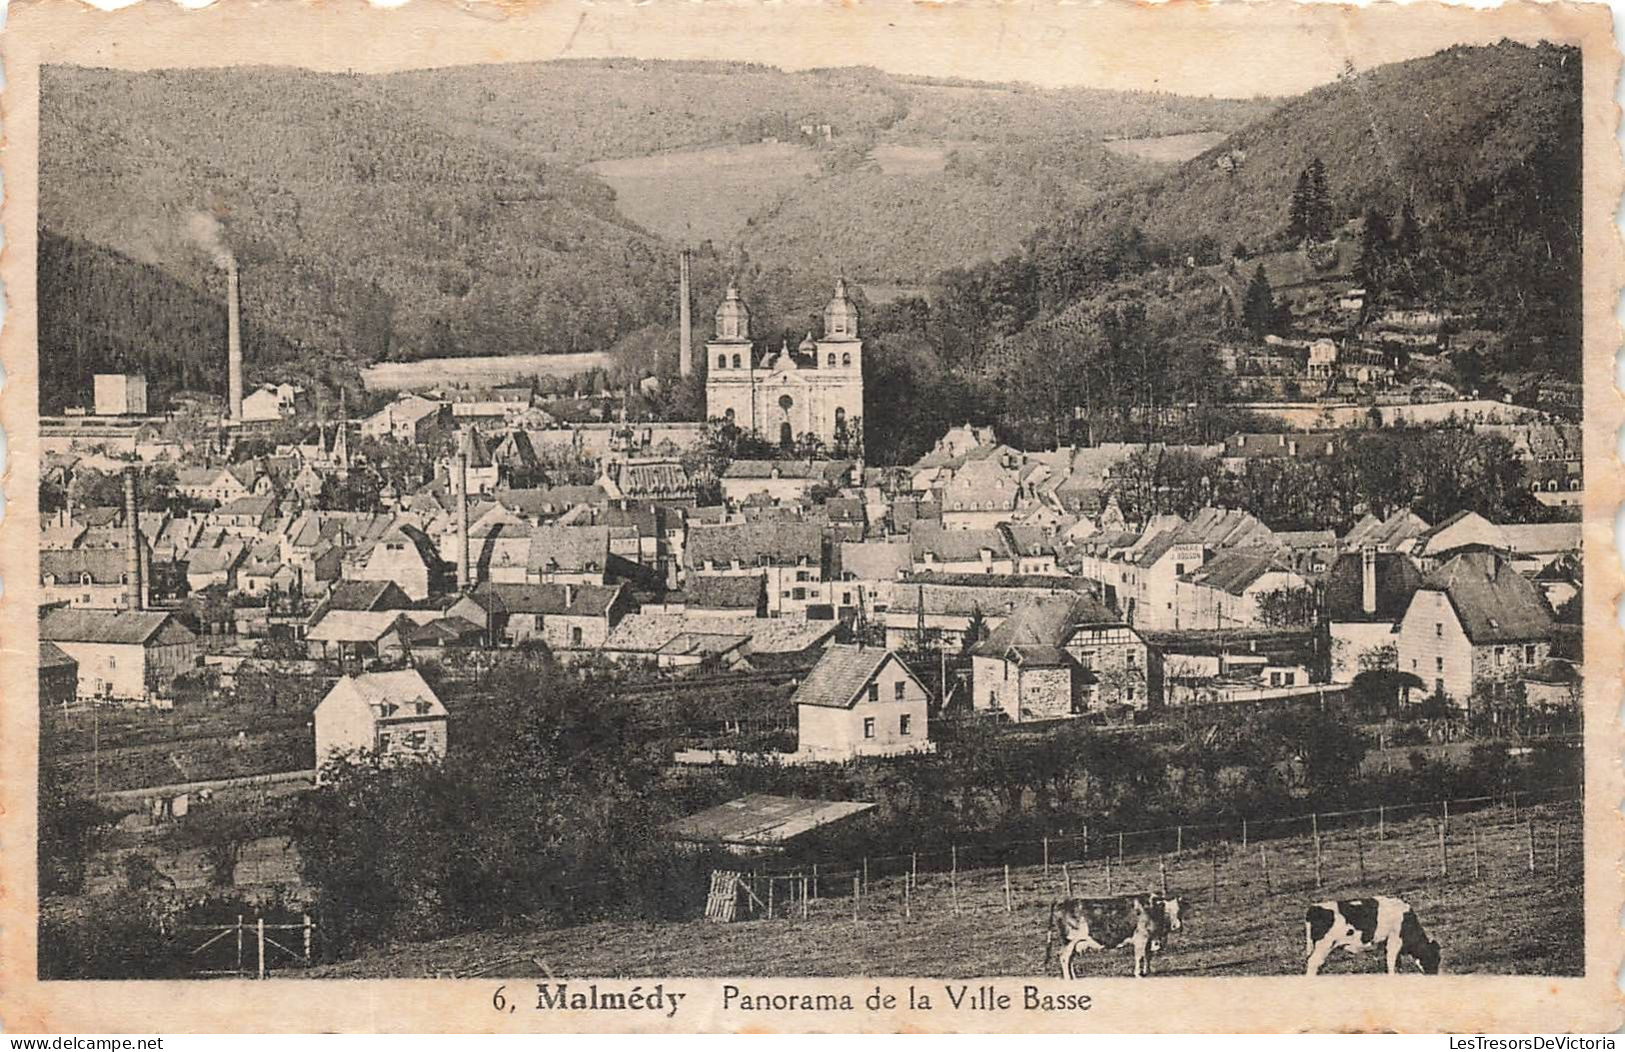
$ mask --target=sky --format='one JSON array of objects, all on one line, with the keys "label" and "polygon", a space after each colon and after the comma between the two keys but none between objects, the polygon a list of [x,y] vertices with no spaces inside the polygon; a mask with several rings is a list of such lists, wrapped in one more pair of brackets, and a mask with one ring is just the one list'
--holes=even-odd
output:
[{"label": "sky", "polygon": [[[284,31],[269,39],[263,28],[269,9],[230,2],[178,15],[173,7],[150,2],[109,15],[57,60],[129,68],[258,62],[360,72],[567,57],[748,60],[789,69],[868,64],[894,73],[1221,96],[1289,95],[1334,79],[1349,61],[1358,69],[1435,52],[1452,44],[1574,39],[1559,25],[1560,14],[1528,5],[1486,11],[1426,3],[1358,8],[1320,4],[1233,2],[1215,6],[1182,0],[1156,5],[1121,2],[941,3],[696,0],[585,3],[580,0],[496,0],[458,5],[442,0],[412,0],[390,10],[370,10],[359,4],[278,5],[273,13]],[[199,29],[208,29],[212,46],[201,50],[195,44]]]}]

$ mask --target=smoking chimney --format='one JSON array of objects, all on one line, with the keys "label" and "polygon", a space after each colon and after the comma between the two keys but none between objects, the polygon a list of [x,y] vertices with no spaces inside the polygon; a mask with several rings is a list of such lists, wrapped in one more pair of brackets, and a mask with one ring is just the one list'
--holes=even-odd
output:
[{"label": "smoking chimney", "polygon": [[679,369],[681,377],[689,377],[693,371],[691,334],[690,253],[685,249],[680,252],[680,326]]},{"label": "smoking chimney", "polygon": [[243,371],[240,328],[239,279],[235,258],[227,256],[225,262],[227,277],[228,338],[228,408],[230,421],[233,426],[242,424],[243,380]]},{"label": "smoking chimney", "polygon": [[128,466],[124,471],[124,506],[126,553],[125,585],[126,589],[126,606],[132,610],[144,609],[144,596],[139,527],[136,469]]},{"label": "smoking chimney", "polygon": [[472,586],[470,571],[470,553],[467,464],[468,460],[466,433],[459,431],[458,438],[455,469],[457,544],[457,582],[460,591],[465,591]]},{"label": "smoking chimney", "polygon": [[1370,615],[1375,613],[1377,608],[1377,591],[1376,550],[1371,547],[1363,547],[1361,553],[1362,579],[1362,609],[1365,614]]}]

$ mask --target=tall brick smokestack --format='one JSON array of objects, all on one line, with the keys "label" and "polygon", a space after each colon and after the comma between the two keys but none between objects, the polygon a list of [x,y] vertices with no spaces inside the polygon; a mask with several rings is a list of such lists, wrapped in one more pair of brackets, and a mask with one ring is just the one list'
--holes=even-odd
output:
[{"label": "tall brick smokestack", "polygon": [[125,582],[127,607],[132,610],[144,609],[144,594],[140,542],[136,468],[128,467],[123,472],[126,557]]},{"label": "tall brick smokestack", "polygon": [[685,248],[680,254],[680,328],[679,369],[681,377],[689,377],[693,370],[691,336],[690,253]]},{"label": "tall brick smokestack", "polygon": [[227,278],[228,335],[228,408],[230,422],[234,425],[242,424],[243,382],[243,369],[240,328],[239,277],[235,259],[229,255],[224,259]]},{"label": "tall brick smokestack", "polygon": [[469,510],[468,501],[468,452],[465,432],[459,432],[454,468],[455,477],[457,544],[457,580],[459,591],[465,591],[473,586],[470,570]]}]

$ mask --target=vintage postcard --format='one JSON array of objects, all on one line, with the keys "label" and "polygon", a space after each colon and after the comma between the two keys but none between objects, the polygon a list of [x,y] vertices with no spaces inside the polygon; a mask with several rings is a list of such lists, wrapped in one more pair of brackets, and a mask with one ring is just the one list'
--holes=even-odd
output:
[{"label": "vintage postcard", "polygon": [[138,5],[110,14],[62,0],[22,0],[4,27],[4,590],[0,824],[0,1024],[8,1031],[1611,1031],[1622,1025],[1619,559],[1615,551],[1620,164],[1611,12],[1599,4],[1139,4],[669,3]]}]

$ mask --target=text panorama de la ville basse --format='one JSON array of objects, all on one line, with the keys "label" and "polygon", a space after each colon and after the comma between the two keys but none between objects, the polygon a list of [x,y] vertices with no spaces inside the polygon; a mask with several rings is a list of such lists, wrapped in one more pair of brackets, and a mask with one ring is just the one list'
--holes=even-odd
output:
[{"label": "text panorama de la ville basse", "polygon": [[[909,984],[906,988],[890,989],[877,985],[855,991],[787,992],[728,984],[721,986],[722,1009],[740,1011],[874,1012],[904,1010],[911,1011],[996,1012],[1014,1010],[1037,1011],[1088,1011],[1093,1002],[1089,994],[1051,994],[1032,984],[1022,985],[1019,994],[1004,991],[994,984],[948,983],[939,988]],[[667,988],[666,983],[612,987],[596,983],[577,985],[565,982],[537,983],[537,1011],[649,1011],[675,1018],[688,993]],[[500,989],[494,1003],[500,1005],[503,999]]]}]

